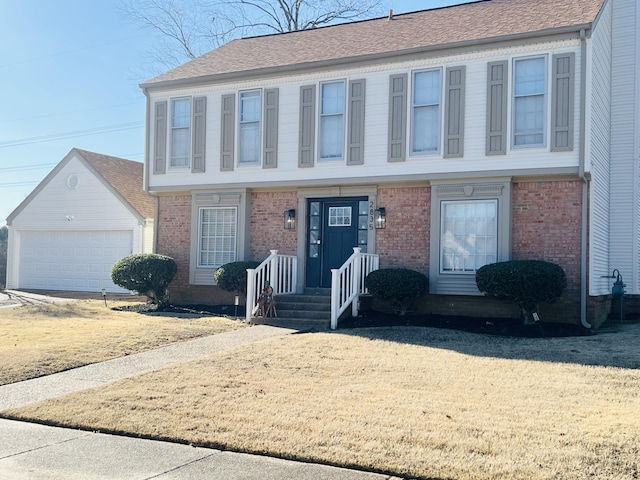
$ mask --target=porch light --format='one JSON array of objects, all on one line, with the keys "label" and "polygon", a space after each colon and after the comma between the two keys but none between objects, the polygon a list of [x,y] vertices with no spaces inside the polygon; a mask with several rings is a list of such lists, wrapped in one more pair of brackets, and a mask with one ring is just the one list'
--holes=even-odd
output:
[{"label": "porch light", "polygon": [[295,209],[289,209],[284,212],[284,228],[290,230],[294,229],[295,227]]},{"label": "porch light", "polygon": [[386,210],[384,207],[380,207],[374,211],[374,225],[376,229],[382,229],[386,228]]}]

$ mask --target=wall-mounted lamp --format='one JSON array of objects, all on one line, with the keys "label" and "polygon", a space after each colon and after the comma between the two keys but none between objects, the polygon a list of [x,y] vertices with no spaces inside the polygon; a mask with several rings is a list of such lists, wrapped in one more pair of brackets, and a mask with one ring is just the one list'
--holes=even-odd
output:
[{"label": "wall-mounted lamp", "polygon": [[295,228],[295,213],[296,213],[295,209],[289,209],[284,212],[284,228],[290,230]]},{"label": "wall-mounted lamp", "polygon": [[386,228],[386,210],[384,207],[380,207],[375,210],[374,211],[374,225],[376,229],[382,229]]}]

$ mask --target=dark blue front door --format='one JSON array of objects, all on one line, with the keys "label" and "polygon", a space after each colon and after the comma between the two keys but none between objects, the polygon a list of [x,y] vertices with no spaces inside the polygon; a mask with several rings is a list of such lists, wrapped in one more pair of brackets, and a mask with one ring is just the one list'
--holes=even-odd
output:
[{"label": "dark blue front door", "polygon": [[337,198],[335,199],[317,199],[309,200],[308,206],[307,253],[306,286],[313,288],[329,288],[331,284],[331,270],[338,268],[353,254],[353,247],[358,246],[359,214],[362,205],[366,205],[366,199],[356,198]]}]

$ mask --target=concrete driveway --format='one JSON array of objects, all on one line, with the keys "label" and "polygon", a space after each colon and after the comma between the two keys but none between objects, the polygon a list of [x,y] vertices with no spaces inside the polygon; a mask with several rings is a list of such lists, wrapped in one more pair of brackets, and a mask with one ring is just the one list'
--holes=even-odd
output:
[{"label": "concrete driveway", "polygon": [[72,298],[63,298],[47,295],[15,290],[0,290],[0,308],[14,307],[28,305],[32,305],[67,302],[75,300]]}]

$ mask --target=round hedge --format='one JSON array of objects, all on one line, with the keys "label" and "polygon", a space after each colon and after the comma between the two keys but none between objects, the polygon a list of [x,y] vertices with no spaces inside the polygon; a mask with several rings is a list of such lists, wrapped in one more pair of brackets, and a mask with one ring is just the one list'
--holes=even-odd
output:
[{"label": "round hedge", "polygon": [[177,264],[173,258],[157,254],[133,254],[117,261],[112,268],[111,275],[113,283],[126,289],[134,291],[141,295],[146,295],[154,304],[163,305],[168,302],[168,286],[177,273]]},{"label": "round hedge", "polygon": [[218,287],[226,291],[235,292],[239,292],[246,296],[247,273],[246,269],[254,269],[261,264],[260,262],[254,261],[238,261],[225,264],[220,267],[213,273],[215,281]]},{"label": "round hedge", "polygon": [[373,271],[368,274],[365,280],[365,286],[374,297],[392,304],[397,314],[402,315],[406,315],[415,299],[427,293],[428,289],[428,279],[424,274],[410,269],[400,268],[386,268]]},{"label": "round hedge", "polygon": [[554,263],[537,260],[512,260],[508,261],[485,265],[476,271],[476,283],[479,290],[489,296],[500,298],[510,299],[527,312],[535,312],[539,302],[554,303],[566,287],[566,276],[563,268]]}]

